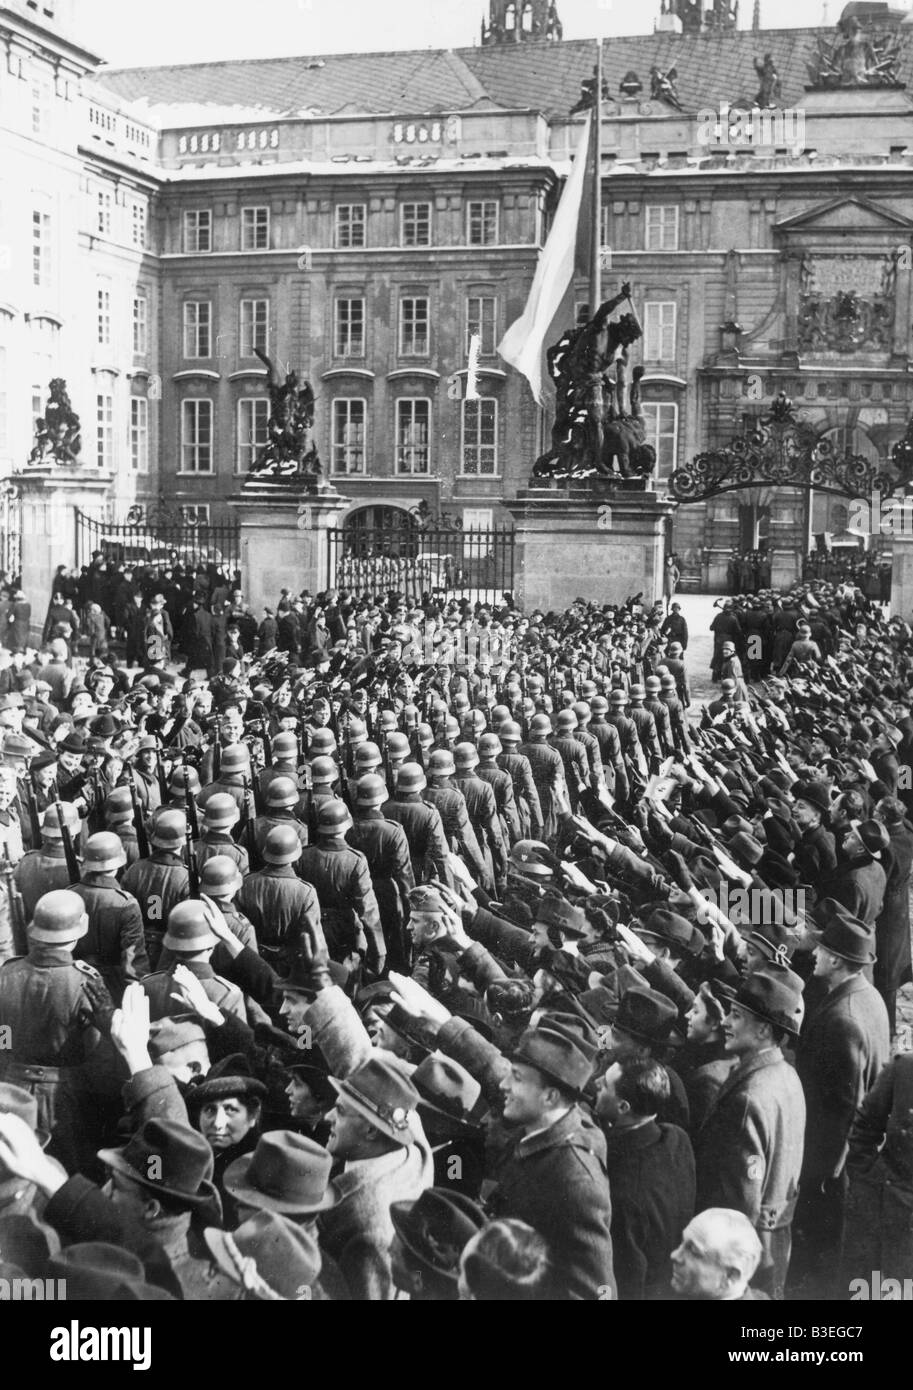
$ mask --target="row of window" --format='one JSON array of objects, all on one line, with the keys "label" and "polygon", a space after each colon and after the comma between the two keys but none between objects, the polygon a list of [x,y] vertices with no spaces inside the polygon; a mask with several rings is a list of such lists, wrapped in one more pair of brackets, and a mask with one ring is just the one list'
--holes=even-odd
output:
[{"label": "row of window", "polygon": [[[368,447],[369,403],[362,398],[339,398],[331,403],[330,471],[335,475],[365,476],[368,471]],[[464,477],[495,477],[499,474],[498,402],[490,398],[462,402],[460,472]],[[395,471],[398,476],[424,476],[431,471],[432,402],[424,398],[399,398],[395,405]],[[181,408],[181,472],[188,474],[213,474],[214,468],[215,413],[213,401],[206,399],[185,399]],[[267,439],[269,401],[261,396],[237,401],[236,472],[247,473]],[[656,449],[659,477],[668,477],[676,465],[677,433],[677,407],[674,403],[648,402],[643,404],[648,441]],[[149,472],[149,401],[143,396],[129,399],[128,444],[131,469],[139,474]],[[115,401],[111,392],[99,392],[96,397],[96,438],[98,467],[115,467]],[[6,410],[0,374],[0,434],[5,434]],[[39,414],[42,408],[41,389],[35,387],[33,409]]]},{"label": "row of window", "polygon": [[[491,246],[499,243],[500,209],[497,200],[469,200],[466,206],[466,243],[471,246]],[[399,207],[399,244],[405,248],[433,245],[433,205],[429,202],[405,202]],[[337,204],[334,213],[334,246],[341,250],[367,246],[367,204],[363,203]],[[207,253],[213,250],[213,215],[210,209],[184,210],[182,246],[185,253]],[[240,226],[240,249],[246,251],[268,249],[270,245],[270,209],[267,205],[242,208]]]},{"label": "row of window", "polygon": [[[112,238],[115,224],[114,199],[113,193],[104,188],[96,192],[95,230],[97,235]],[[147,245],[147,207],[145,203],[134,200],[129,205],[128,231],[130,244],[139,249],[145,249]]]}]

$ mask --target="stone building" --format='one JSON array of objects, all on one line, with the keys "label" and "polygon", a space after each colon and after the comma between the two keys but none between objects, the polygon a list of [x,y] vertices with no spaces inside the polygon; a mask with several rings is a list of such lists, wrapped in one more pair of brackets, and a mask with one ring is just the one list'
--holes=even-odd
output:
[{"label": "stone building", "polygon": [[[107,70],[78,46],[52,3],[0,5],[0,31],[10,55],[0,73],[0,129],[18,161],[1,169],[0,363],[6,353],[6,401],[0,393],[0,461],[11,471],[28,455],[31,389],[51,370],[66,376],[83,422],[84,458],[112,471],[111,514],[161,493],[200,520],[220,521],[265,436],[266,373],[253,348],[300,369],[316,389],[318,445],[324,468],[364,523],[399,514],[423,501],[471,527],[502,523],[549,431],[524,381],[497,356],[496,342],[523,307],[580,126],[569,112],[594,67],[595,42],[563,40],[554,5],[492,6],[479,47]],[[601,234],[605,293],[630,278],[643,331],[644,404],[662,487],[675,467],[745,431],[782,390],[836,450],[884,460],[905,430],[913,404],[909,286],[913,221],[913,102],[903,84],[913,71],[912,29],[888,7],[867,22],[862,49],[852,24],[842,29],[738,29],[729,6],[664,6],[654,33],[605,44]],[[671,540],[693,582],[721,584],[730,547],[767,542],[785,579],[815,534],[845,525],[840,499],[778,486],[679,508]],[[864,46],[893,60],[885,86],[851,81]],[[53,289],[29,283],[47,229],[56,246]],[[480,334],[479,401],[464,400],[469,333]],[[584,308],[589,290],[582,274],[566,307],[566,323]],[[43,81],[54,116],[44,129],[33,102]],[[836,80],[815,80],[820,53],[834,54]],[[27,208],[11,189],[32,189]],[[16,53],[31,77],[15,77]]]}]

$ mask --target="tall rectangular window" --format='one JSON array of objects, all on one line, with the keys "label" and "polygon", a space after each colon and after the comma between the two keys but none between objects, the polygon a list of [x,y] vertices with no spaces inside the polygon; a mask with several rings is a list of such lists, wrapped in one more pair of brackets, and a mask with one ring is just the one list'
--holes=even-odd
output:
[{"label": "tall rectangular window", "polygon": [[31,132],[33,136],[42,137],[48,133],[50,110],[51,91],[49,83],[42,79],[36,79],[31,84]]},{"label": "tall rectangular window", "polygon": [[213,403],[207,399],[187,399],[182,402],[181,429],[181,470],[186,473],[211,473],[213,469]]},{"label": "tall rectangular window", "polygon": [[210,210],[186,210],[183,216],[183,248],[185,253],[203,253],[212,251],[212,214]]},{"label": "tall rectangular window", "polygon": [[212,352],[212,307],[210,301],[185,301],[183,314],[184,322],[184,358],[198,359],[210,357]]},{"label": "tall rectangular window", "polygon": [[468,354],[472,335],[477,334],[480,340],[480,357],[493,356],[496,350],[497,330],[497,299],[493,296],[469,296],[467,300],[466,331],[466,353]]},{"label": "tall rectangular window", "polygon": [[130,435],[129,439],[131,467],[135,473],[148,473],[149,456],[148,401],[145,397],[132,397],[130,403]]},{"label": "tall rectangular window", "polygon": [[467,204],[467,240],[469,245],[486,246],[498,244],[499,203],[495,200],[473,200]]},{"label": "tall rectangular window", "polygon": [[267,429],[270,409],[269,399],[263,397],[240,398],[238,402],[237,426],[236,470],[240,473],[247,473],[255,462],[258,454],[268,441]]},{"label": "tall rectangular window", "polygon": [[99,393],[96,398],[97,414],[97,463],[100,468],[112,468],[114,461],[114,429],[113,422],[114,408],[113,395],[109,393]]},{"label": "tall rectangular window", "polygon": [[102,236],[110,237],[112,228],[112,213],[113,201],[111,193],[101,189],[97,194],[97,233]]},{"label": "tall rectangular window", "polygon": [[401,356],[408,357],[428,356],[430,351],[430,338],[429,299],[423,296],[405,296],[400,301],[399,330],[399,352]]},{"label": "tall rectangular window", "polygon": [[269,329],[269,299],[241,299],[240,304],[239,355],[243,358],[254,357],[254,347],[265,353],[268,349]]},{"label": "tall rectangular window", "polygon": [[133,351],[135,355],[145,356],[148,351],[148,300],[146,294],[138,294],[133,297]]},{"label": "tall rectangular window", "polygon": [[131,206],[131,238],[133,246],[139,249],[145,249],[147,244],[147,209],[145,204],[140,202],[134,202]]},{"label": "tall rectangular window", "polygon": [[337,248],[347,248],[364,247],[366,243],[366,204],[340,204],[335,208],[335,244]]},{"label": "tall rectangular window", "polygon": [[430,468],[431,402],[424,398],[399,398],[396,403],[396,473],[402,475],[414,475],[429,474]]},{"label": "tall rectangular window", "polygon": [[365,299],[360,297],[354,298],[338,298],[335,303],[334,343],[336,357],[363,357],[365,353]]},{"label": "tall rectangular window", "polygon": [[50,287],[52,268],[51,214],[35,209],[32,216],[32,253],[33,285],[45,289]]},{"label": "tall rectangular window", "polygon": [[241,237],[241,250],[248,251],[269,248],[270,236],[270,211],[269,207],[258,206],[242,208]]},{"label": "tall rectangular window", "polygon": [[647,443],[653,446],[657,456],[656,476],[667,480],[677,464],[677,420],[678,408],[675,403],[655,402],[643,402],[644,421]]},{"label": "tall rectangular window", "polygon": [[111,290],[104,286],[99,286],[97,290],[97,343],[101,346],[111,346]]},{"label": "tall rectangular window", "polygon": [[497,474],[497,400],[489,399],[462,401],[462,428],[461,473],[466,476],[493,476]]},{"label": "tall rectangular window", "polygon": [[670,364],[675,362],[676,330],[676,301],[652,301],[644,304],[644,356],[645,360]]},{"label": "tall rectangular window", "polygon": [[332,472],[342,474],[364,474],[366,470],[366,403],[363,399],[345,398],[333,401],[332,454]]},{"label": "tall rectangular window", "polygon": [[431,204],[426,202],[411,202],[400,205],[400,244],[405,247],[427,246],[431,244]]},{"label": "tall rectangular window", "polygon": [[679,211],[678,205],[646,205],[646,250],[659,251],[676,251],[678,247]]}]

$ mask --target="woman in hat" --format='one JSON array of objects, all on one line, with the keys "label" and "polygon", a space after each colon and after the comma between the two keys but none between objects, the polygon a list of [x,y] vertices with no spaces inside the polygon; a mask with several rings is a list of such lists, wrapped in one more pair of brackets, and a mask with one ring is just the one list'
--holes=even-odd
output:
[{"label": "woman in hat", "polygon": [[236,1158],[253,1152],[260,1136],[263,1101],[267,1094],[267,1087],[252,1075],[249,1063],[243,1054],[234,1054],[215,1064],[203,1080],[188,1090],[186,1100],[190,1120],[211,1146],[214,1159],[213,1181],[222,1199],[225,1229],[233,1230],[238,1223],[239,1217],[236,1203],[224,1185],[225,1170]]}]

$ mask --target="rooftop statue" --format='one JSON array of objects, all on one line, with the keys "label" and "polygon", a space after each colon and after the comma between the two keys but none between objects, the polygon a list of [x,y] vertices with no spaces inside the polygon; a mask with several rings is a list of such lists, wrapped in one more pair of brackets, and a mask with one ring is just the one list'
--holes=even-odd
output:
[{"label": "rooftop statue", "polygon": [[826,88],[873,87],[892,87],[901,85],[897,73],[900,56],[900,41],[897,34],[881,34],[874,32],[867,36],[858,18],[853,14],[838,22],[835,39],[829,41],[819,36],[818,50],[808,67],[812,87]]}]

